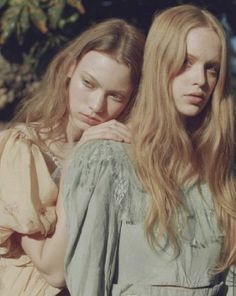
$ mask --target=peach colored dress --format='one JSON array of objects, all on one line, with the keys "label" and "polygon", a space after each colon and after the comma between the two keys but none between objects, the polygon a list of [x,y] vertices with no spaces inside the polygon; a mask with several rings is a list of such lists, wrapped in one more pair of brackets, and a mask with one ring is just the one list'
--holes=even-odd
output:
[{"label": "peach colored dress", "polygon": [[15,233],[27,234],[40,233],[46,236],[53,231],[56,222],[55,205],[58,192],[58,188],[51,175],[44,154],[32,139],[32,130],[22,125],[9,129],[5,130],[0,133],[0,296],[50,296],[58,294],[59,290],[49,285],[41,276],[30,260],[17,243]]}]

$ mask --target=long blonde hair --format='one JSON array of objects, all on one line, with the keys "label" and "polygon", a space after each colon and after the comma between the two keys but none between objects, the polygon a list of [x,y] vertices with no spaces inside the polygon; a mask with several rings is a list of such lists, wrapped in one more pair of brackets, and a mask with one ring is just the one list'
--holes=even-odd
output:
[{"label": "long blonde hair", "polygon": [[25,101],[18,108],[19,111],[14,118],[13,122],[23,122],[29,125],[33,125],[36,131],[43,130],[47,131],[45,137],[49,139],[66,138],[66,128],[68,121],[68,115],[69,111],[68,102],[68,86],[69,82],[68,75],[71,66],[79,62],[84,55],[90,51],[94,50],[112,55],[118,62],[123,63],[129,67],[131,71],[131,79],[133,87],[133,91],[130,100],[123,113],[128,114],[134,102],[141,74],[141,70],[143,57],[143,52],[145,40],[144,35],[135,27],[129,24],[125,21],[121,19],[109,19],[90,27],[74,40],[64,49],[58,53],[49,66],[38,88],[32,98]]},{"label": "long blonde hair", "polygon": [[[145,189],[151,194],[151,205],[147,214],[145,224],[146,233],[151,244],[156,245],[161,234],[168,233],[170,240],[176,245],[177,239],[179,235],[174,225],[175,218],[180,207],[184,207],[180,194],[180,188],[187,182],[194,182],[199,185],[202,180],[207,183],[212,193],[219,225],[225,234],[220,261],[217,267],[217,271],[222,271],[236,261],[236,194],[235,181],[232,170],[235,146],[233,98],[231,97],[228,49],[224,31],[218,20],[209,12],[191,5],[181,5],[166,10],[155,17],[148,35],[145,47],[143,70],[143,75],[138,96],[130,118],[133,130],[133,148],[138,175]],[[186,38],[189,31],[197,27],[207,27],[213,29],[219,37],[221,44],[221,63],[217,82],[210,102],[196,119],[199,126],[189,133],[180,115],[176,110],[172,94],[172,80],[179,72],[184,62],[186,55]]]}]

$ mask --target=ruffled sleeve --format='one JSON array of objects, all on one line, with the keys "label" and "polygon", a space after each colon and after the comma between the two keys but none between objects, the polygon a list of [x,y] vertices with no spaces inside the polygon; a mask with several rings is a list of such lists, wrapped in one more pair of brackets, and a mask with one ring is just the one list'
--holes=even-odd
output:
[{"label": "ruffled sleeve", "polygon": [[128,179],[127,172],[124,168],[124,162],[119,154],[115,151],[117,147],[112,141],[98,141],[94,143],[89,143],[76,150],[74,156],[70,161],[64,177],[63,192],[64,205],[67,219],[68,233],[68,244],[65,259],[66,281],[71,295],[102,296],[106,296],[110,295],[111,284],[114,276],[116,257],[121,220],[121,204],[127,195],[128,189]]},{"label": "ruffled sleeve", "polygon": [[31,234],[39,232],[45,236],[53,230],[56,221],[55,208],[55,204],[58,192],[58,188],[52,179],[49,172],[43,156],[38,146],[34,143],[20,130],[15,128],[4,131],[0,133],[0,255],[10,255],[11,251],[11,235],[15,232],[23,234]]}]

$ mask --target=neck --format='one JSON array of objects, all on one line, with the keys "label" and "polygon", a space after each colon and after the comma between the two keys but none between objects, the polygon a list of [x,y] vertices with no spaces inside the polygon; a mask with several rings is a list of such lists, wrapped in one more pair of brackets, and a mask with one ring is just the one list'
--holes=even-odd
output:
[{"label": "neck", "polygon": [[39,132],[40,139],[41,139],[43,143],[45,143],[46,147],[57,157],[61,159],[63,159],[68,155],[75,144],[75,143],[79,141],[82,135],[83,131],[83,130],[77,128],[74,123],[70,121],[67,125],[66,130],[66,138],[61,138],[53,139],[50,137],[48,137],[48,132],[50,131],[46,128],[42,130],[44,131]]},{"label": "neck", "polygon": [[71,145],[75,144],[74,143],[79,141],[83,133],[83,130],[78,128],[69,118],[69,121],[67,125],[66,131],[67,139],[67,143]]}]

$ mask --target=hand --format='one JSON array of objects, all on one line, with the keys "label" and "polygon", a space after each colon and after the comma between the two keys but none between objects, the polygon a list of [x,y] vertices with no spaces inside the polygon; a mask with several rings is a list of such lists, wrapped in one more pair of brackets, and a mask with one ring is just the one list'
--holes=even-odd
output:
[{"label": "hand", "polygon": [[124,124],[114,119],[109,121],[108,121],[95,126],[93,126],[84,131],[83,135],[80,139],[79,144],[80,145],[90,140],[99,139],[112,140],[122,142],[130,143],[131,135],[128,127]]}]

